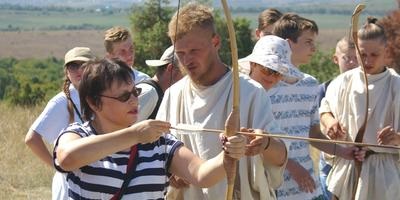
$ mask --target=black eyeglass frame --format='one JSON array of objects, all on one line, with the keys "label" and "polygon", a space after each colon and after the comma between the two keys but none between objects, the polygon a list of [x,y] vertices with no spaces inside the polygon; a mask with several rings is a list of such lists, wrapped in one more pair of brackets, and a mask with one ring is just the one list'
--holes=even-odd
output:
[{"label": "black eyeglass frame", "polygon": [[131,97],[131,95],[136,96],[134,97],[139,97],[140,93],[141,95],[142,89],[142,88],[133,87],[131,91],[130,92],[126,92],[121,95],[117,97],[114,97],[105,95],[101,95],[101,94],[97,96],[104,97],[114,99],[119,101],[123,103],[127,102]]}]

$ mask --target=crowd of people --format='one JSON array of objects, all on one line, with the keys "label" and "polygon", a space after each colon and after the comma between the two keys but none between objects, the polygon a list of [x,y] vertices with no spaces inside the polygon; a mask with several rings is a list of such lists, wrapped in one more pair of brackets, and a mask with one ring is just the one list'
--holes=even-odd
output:
[{"label": "crowd of people", "polygon": [[[168,27],[168,36],[172,45],[166,49],[160,59],[147,59],[146,64],[156,70],[153,78],[135,69],[135,47],[129,30],[123,27],[113,27],[105,31],[104,44],[106,55],[96,57],[88,47],[74,47],[65,54],[64,74],[65,78],[62,91],[51,99],[26,134],[25,143],[46,165],[56,169],[52,185],[52,199],[176,199],[213,200],[224,199],[227,184],[224,166],[228,159],[238,160],[233,199],[260,200],[315,200],[334,199],[347,200],[398,199],[400,195],[400,162],[398,149],[335,144],[335,140],[354,142],[366,116],[367,121],[362,142],[383,145],[400,146],[400,87],[400,76],[387,65],[387,55],[385,31],[375,18],[369,18],[358,32],[358,40],[354,42],[351,38],[345,37],[338,41],[332,60],[339,67],[341,75],[320,85],[316,78],[301,71],[300,65],[309,63],[316,50],[315,42],[318,35],[318,26],[314,21],[293,13],[282,13],[275,9],[267,9],[260,14],[256,34],[257,41],[251,54],[239,60],[240,120],[235,125],[248,134],[238,134],[228,137],[207,131],[173,129],[182,124],[208,129],[224,130],[225,122],[232,110],[233,82],[233,72],[230,66],[221,60],[218,52],[221,46],[221,39],[216,30],[213,13],[210,7],[196,3],[189,3],[173,15]],[[319,139],[333,142],[328,143],[312,142],[271,137],[267,133],[277,135]],[[314,166],[310,151],[310,144],[321,151],[319,175]],[[359,178],[355,178],[356,163],[362,163]],[[368,76],[368,92],[364,86],[363,72]],[[46,143],[52,145],[53,149],[47,149]]]}]

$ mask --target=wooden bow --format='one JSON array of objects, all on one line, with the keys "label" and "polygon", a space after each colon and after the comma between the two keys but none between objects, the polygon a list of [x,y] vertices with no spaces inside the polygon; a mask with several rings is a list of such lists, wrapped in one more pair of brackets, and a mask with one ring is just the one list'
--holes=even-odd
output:
[{"label": "wooden bow", "polygon": [[[358,58],[363,71],[364,83],[366,100],[366,104],[363,124],[361,126],[357,133],[355,140],[355,142],[362,143],[367,123],[368,117],[369,97],[368,86],[368,82],[367,75],[363,58],[361,56],[360,50],[358,44],[358,35],[357,37],[358,30],[358,26],[359,16],[364,8],[365,8],[365,4],[358,4],[355,9],[352,15],[352,19],[351,21],[352,29],[351,27],[352,36]],[[353,187],[353,191],[352,198],[354,200],[356,195],[360,174],[362,167],[362,162],[355,160],[355,169],[354,167],[355,173],[355,182]]]},{"label": "wooden bow", "polygon": [[[229,137],[236,134],[239,129],[240,123],[240,116],[239,105],[240,99],[239,92],[240,94],[239,87],[239,80],[238,59],[236,38],[233,24],[232,19],[226,0],[221,0],[221,1],[226,18],[229,35],[231,52],[232,58],[232,65],[233,87],[233,101],[232,110],[225,123],[225,136]],[[233,197],[233,193],[237,167],[237,161],[233,159],[228,156],[226,156],[224,160],[224,166],[226,173],[227,177],[227,181],[226,200],[231,200]]]}]

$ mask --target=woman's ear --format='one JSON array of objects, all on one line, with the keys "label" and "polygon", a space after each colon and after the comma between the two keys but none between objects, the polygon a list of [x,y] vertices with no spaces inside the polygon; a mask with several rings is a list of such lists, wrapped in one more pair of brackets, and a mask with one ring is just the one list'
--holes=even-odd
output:
[{"label": "woman's ear", "polygon": [[95,99],[92,97],[86,97],[86,101],[93,112],[100,111],[101,111],[101,101],[99,98],[98,101],[97,99],[98,103],[96,103],[96,99]]}]

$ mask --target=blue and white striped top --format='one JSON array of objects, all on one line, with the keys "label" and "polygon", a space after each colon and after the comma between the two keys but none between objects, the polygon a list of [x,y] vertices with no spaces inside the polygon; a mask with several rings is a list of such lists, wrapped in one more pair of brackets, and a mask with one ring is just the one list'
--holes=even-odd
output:
[{"label": "blue and white striped top", "polygon": [[[304,74],[304,78],[293,84],[289,84],[281,81],[268,91],[272,106],[272,110],[276,121],[285,132],[290,136],[309,137],[310,128],[315,125],[319,125],[319,115],[318,111],[319,103],[319,96],[318,81],[313,77],[307,74]],[[288,158],[295,161],[308,171],[315,181],[316,189],[313,193],[302,192],[293,178],[286,169],[284,173],[284,182],[278,189],[276,192],[278,200],[295,200],[299,199],[306,200],[311,200],[322,199],[322,191],[319,183],[319,179],[315,176],[313,164],[310,154],[309,143],[305,141],[295,140],[285,140],[285,142],[289,144],[288,151]]]},{"label": "blue and white striped top", "polygon": [[[169,176],[168,169],[171,163],[173,155],[176,149],[183,144],[170,134],[167,134],[154,143],[138,144],[137,149],[138,153],[133,166],[134,172],[133,177],[121,199],[164,199],[166,188],[169,184]],[[54,163],[57,170],[66,174],[68,185],[66,189],[68,193],[69,199],[105,199],[109,200],[121,187],[125,176],[130,153],[129,151],[121,151],[105,157],[102,159],[76,170],[67,172],[61,169],[56,160],[56,149],[58,145],[58,139],[53,154]],[[64,130],[62,132],[59,137],[67,132],[73,132],[83,137],[89,137],[97,135],[87,121],[85,124],[74,123]]]}]

